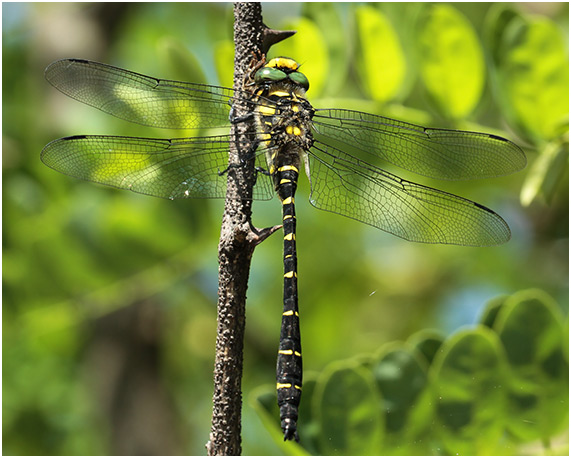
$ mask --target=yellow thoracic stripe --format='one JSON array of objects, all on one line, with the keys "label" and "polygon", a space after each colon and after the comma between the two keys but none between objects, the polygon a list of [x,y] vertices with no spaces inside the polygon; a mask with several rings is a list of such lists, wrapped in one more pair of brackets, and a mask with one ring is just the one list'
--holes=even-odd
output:
[{"label": "yellow thoracic stripe", "polygon": [[281,97],[286,97],[290,96],[290,93],[285,91],[276,90],[276,91],[269,93],[269,96],[276,95],[274,96]]},{"label": "yellow thoracic stripe", "polygon": [[263,115],[270,116],[274,115],[276,112],[276,111],[275,107],[268,106],[264,105],[262,105],[258,107],[258,111]]}]

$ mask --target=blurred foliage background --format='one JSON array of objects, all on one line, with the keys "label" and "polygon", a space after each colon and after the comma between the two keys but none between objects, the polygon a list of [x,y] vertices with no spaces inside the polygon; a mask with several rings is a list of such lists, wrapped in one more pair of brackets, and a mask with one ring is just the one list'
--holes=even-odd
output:
[{"label": "blurred foliage background", "polygon": [[[3,454],[204,454],[210,426],[217,292],[217,249],[222,201],[165,201],[74,180],[48,169],[38,160],[42,147],[54,138],[77,134],[110,134],[169,138],[182,134],[131,125],[67,98],[45,83],[42,70],[53,60],[68,57],[96,60],[160,78],[232,85],[232,10],[230,4],[144,3],[3,3]],[[487,4],[292,4],[263,4],[264,23],[274,28],[298,30],[297,35],[272,49],[271,56],[288,55],[300,62],[312,85],[308,95],[316,107],[347,107],[432,126],[484,131],[508,137],[524,148],[528,158],[527,170],[506,178],[445,184],[398,174],[467,197],[498,211],[512,227],[512,240],[502,247],[474,248],[412,244],[352,221],[304,205],[308,185],[301,185],[298,208],[299,287],[305,370],[318,372],[333,361],[373,352],[386,343],[405,340],[417,331],[432,328],[445,337],[478,321],[489,299],[534,287],[548,294],[565,320],[565,347],[568,334],[568,87],[568,3]],[[255,388],[273,383],[281,313],[281,237],[272,237],[255,250],[249,286],[243,391],[243,450],[245,454],[282,454],[250,403]],[[261,228],[278,223],[281,209],[276,201],[254,204],[254,224]]]}]

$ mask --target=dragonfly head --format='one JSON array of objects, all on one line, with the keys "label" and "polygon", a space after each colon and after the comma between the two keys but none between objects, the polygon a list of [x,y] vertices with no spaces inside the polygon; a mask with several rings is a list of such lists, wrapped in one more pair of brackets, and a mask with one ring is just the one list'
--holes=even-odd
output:
[{"label": "dragonfly head", "polygon": [[278,57],[272,59],[262,68],[255,73],[255,82],[258,84],[265,84],[281,82],[289,82],[306,90],[309,90],[309,82],[306,76],[302,73],[298,71],[300,64],[290,58],[284,57]]}]

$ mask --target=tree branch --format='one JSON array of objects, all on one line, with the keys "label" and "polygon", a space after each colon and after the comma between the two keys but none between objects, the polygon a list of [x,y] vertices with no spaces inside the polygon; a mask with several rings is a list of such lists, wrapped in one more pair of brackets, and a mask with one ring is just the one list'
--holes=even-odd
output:
[{"label": "tree branch", "polygon": [[[253,147],[252,140],[256,135],[256,126],[254,120],[232,124],[231,137],[236,140],[230,142],[229,164],[249,164],[249,166],[228,167],[227,191],[219,247],[218,321],[214,375],[213,415],[210,439],[207,445],[208,455],[239,455],[241,451],[241,384],[243,368],[243,345],[245,325],[245,302],[251,259],[255,247],[282,226],[280,225],[258,230],[251,225],[252,191],[256,178],[253,161],[249,161]],[[270,46],[290,36],[296,32],[272,30],[263,24],[260,3],[236,3],[234,9],[234,36],[235,50],[234,73],[234,90],[245,91],[244,81],[250,80],[252,71],[265,62],[265,55]],[[246,119],[251,110],[246,100],[240,99],[233,102],[233,116],[238,119]]]},{"label": "tree branch", "polygon": [[[219,277],[217,331],[212,424],[207,450],[209,456],[220,455],[239,455],[241,451],[241,383],[243,367],[243,346],[245,323],[245,304],[251,257],[260,237],[259,232],[252,229],[251,220],[252,189],[255,182],[255,171],[253,165],[249,167],[230,167],[228,171],[227,192],[219,246]],[[243,90],[244,79],[255,63],[254,58],[262,56],[263,27],[260,3],[236,3],[234,9],[234,32],[235,50],[234,73],[234,90]],[[255,131],[253,123],[241,122],[233,124],[231,134],[236,141],[230,142],[229,164],[245,164],[252,147],[251,140]],[[233,105],[233,113],[237,118],[248,114],[249,108],[243,100],[236,100]]]}]

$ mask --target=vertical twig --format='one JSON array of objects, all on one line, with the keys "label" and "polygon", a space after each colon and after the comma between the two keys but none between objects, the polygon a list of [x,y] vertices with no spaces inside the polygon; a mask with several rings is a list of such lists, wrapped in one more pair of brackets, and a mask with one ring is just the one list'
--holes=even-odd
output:
[{"label": "vertical twig", "polygon": [[[211,431],[207,449],[209,455],[239,455],[241,451],[241,383],[243,367],[243,344],[245,325],[245,300],[251,259],[255,247],[282,226],[276,226],[259,230],[251,225],[251,199],[256,177],[253,164],[249,166],[230,167],[228,171],[227,192],[219,246],[219,265],[218,320],[214,377],[213,413]],[[234,90],[244,91],[243,83],[247,74],[257,65],[256,59],[263,59],[270,46],[294,34],[294,31],[275,31],[263,25],[260,3],[236,3],[234,9],[234,36],[235,50],[234,73]],[[231,134],[234,141],[230,142],[229,164],[246,164],[251,154],[257,126],[253,121],[233,124]],[[250,113],[251,107],[242,99],[236,99],[233,105],[233,117],[243,119]]]},{"label": "vertical twig", "polygon": [[[208,455],[239,455],[241,451],[241,384],[243,365],[243,343],[245,324],[245,303],[250,264],[257,237],[250,223],[252,189],[255,182],[255,172],[253,167],[233,167],[228,170],[228,185],[219,246],[219,269],[218,320],[214,377],[213,413],[210,440],[207,445]],[[234,73],[234,90],[241,90],[246,72],[251,67],[254,56],[262,56],[263,28],[260,3],[236,3],[234,9],[234,32],[235,50]],[[242,122],[233,124],[231,134],[236,141],[230,143],[229,164],[242,164],[250,151],[252,134],[256,131],[253,123]],[[239,117],[249,113],[245,101],[237,100],[232,107],[234,116]]]}]

